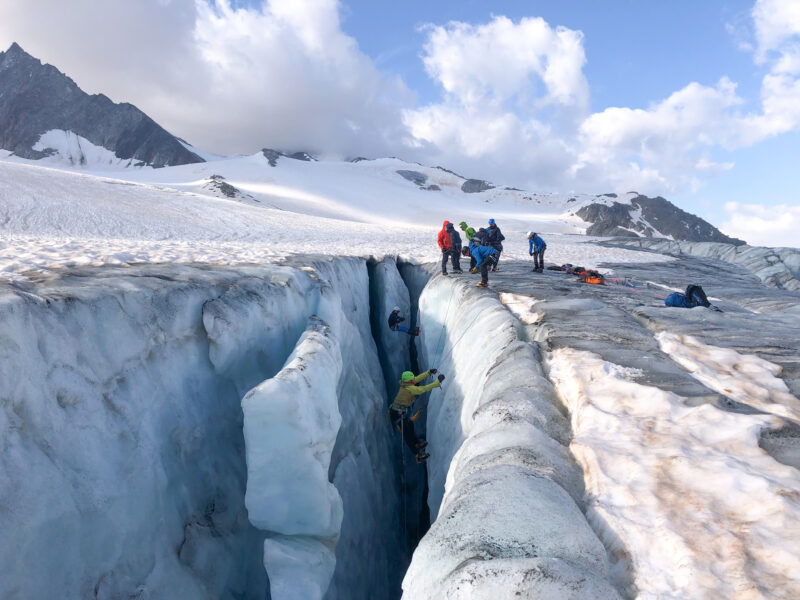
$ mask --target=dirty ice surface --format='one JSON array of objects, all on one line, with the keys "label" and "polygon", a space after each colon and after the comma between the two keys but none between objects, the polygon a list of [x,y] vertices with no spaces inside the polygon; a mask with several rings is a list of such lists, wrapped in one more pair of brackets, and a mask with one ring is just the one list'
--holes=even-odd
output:
[{"label": "dirty ice surface", "polygon": [[[604,539],[611,556],[628,563],[639,599],[730,598],[800,598],[800,480],[796,469],[777,462],[758,446],[761,429],[780,426],[782,421],[772,414],[745,414],[725,411],[709,404],[686,406],[676,394],[635,382],[639,373],[605,361],[593,353],[566,348],[555,350],[550,361],[550,375],[570,411],[574,438],[569,446],[585,470],[587,516]],[[746,392],[746,371],[734,382],[730,376],[728,350],[715,360],[713,353],[704,354],[705,381],[715,378],[743,391],[737,395],[742,403],[755,396],[759,406],[767,401]],[[761,380],[769,387],[779,387],[765,371]],[[689,349],[680,354],[698,356]]]}]

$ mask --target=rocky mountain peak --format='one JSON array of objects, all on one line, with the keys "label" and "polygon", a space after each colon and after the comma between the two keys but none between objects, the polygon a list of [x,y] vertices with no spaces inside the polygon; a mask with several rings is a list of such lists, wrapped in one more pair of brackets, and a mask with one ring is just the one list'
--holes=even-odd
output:
[{"label": "rocky mountain peak", "polygon": [[116,104],[104,95],[89,95],[82,91],[75,82],[52,65],[44,64],[26,52],[15,42],[4,52],[0,53],[0,147],[18,156],[35,160],[66,152],[65,148],[46,146],[41,137],[50,132],[60,132],[63,140],[82,139],[99,148],[113,153],[118,159],[136,164],[158,167],[203,162],[201,158],[186,148],[177,138],[166,131],[132,104]]}]

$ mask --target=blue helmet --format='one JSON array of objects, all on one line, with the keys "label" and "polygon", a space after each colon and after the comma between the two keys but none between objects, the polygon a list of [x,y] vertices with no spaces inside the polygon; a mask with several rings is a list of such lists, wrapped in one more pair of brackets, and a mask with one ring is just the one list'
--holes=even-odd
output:
[{"label": "blue helmet", "polygon": [[490,218],[488,222],[489,224],[490,225],[495,224],[495,220],[492,218]]}]

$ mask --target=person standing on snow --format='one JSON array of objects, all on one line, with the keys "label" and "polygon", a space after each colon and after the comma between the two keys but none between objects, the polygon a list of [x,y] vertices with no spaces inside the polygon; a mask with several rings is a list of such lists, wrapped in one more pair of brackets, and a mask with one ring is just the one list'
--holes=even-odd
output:
[{"label": "person standing on snow", "polygon": [[[447,261],[451,256],[451,252],[453,248],[451,237],[446,227],[451,224],[449,221],[445,220],[437,238],[438,244],[442,252],[442,274],[447,276]],[[454,270],[455,268],[455,260],[454,262]]]},{"label": "person standing on snow", "polygon": [[494,265],[491,269],[497,272],[500,255],[503,249],[502,242],[505,238],[500,229],[496,224],[494,219],[489,219],[488,238],[488,245],[497,250],[497,254]]},{"label": "person standing on snow", "polygon": [[453,273],[460,274],[463,272],[460,266],[460,258],[462,247],[462,241],[459,233],[455,229],[452,223],[448,223],[446,230],[450,237],[451,243],[451,249],[449,253],[450,254],[453,268]]},{"label": "person standing on snow", "polygon": [[529,255],[534,256],[534,267],[531,271],[542,273],[543,271],[543,257],[547,246],[543,239],[535,232],[528,232],[527,236],[529,243]]},{"label": "person standing on snow", "polygon": [[406,319],[400,315],[400,308],[396,305],[389,316],[388,320],[388,324],[390,329],[395,332],[399,331],[407,333],[413,336],[419,335],[419,328],[416,329],[416,331],[412,332],[406,327],[398,324]]},{"label": "person standing on snow", "polygon": [[497,250],[490,246],[479,246],[473,242],[468,248],[465,247],[462,252],[464,256],[469,255],[476,259],[476,267],[470,271],[475,272],[480,267],[481,280],[476,287],[488,287],[488,270],[490,266],[496,265],[496,257],[500,255]]},{"label": "person standing on snow", "polygon": [[475,234],[475,228],[469,227],[465,221],[461,221],[459,225],[460,229],[465,233],[467,239],[467,243],[471,242],[472,238]]},{"label": "person standing on snow", "polygon": [[[464,232],[467,239],[467,246],[471,242],[476,233],[475,229],[467,225],[466,221],[462,221],[459,225],[462,231]],[[470,258],[470,272],[475,266],[475,262],[476,262],[474,258]]]},{"label": "person standing on snow", "polygon": [[426,385],[416,385],[432,375],[436,375],[438,371],[434,368],[416,376],[411,371],[402,372],[400,383],[400,388],[389,410],[391,422],[395,428],[402,431],[405,443],[414,454],[418,463],[428,458],[429,454],[424,451],[428,441],[418,438],[413,427],[417,415],[409,416],[411,410],[416,397],[440,386],[445,377],[443,374],[439,374],[436,381]]},{"label": "person standing on snow", "polygon": [[488,245],[488,238],[489,234],[485,228],[479,228],[477,232],[473,236],[470,241],[470,245],[474,243],[479,246]]}]

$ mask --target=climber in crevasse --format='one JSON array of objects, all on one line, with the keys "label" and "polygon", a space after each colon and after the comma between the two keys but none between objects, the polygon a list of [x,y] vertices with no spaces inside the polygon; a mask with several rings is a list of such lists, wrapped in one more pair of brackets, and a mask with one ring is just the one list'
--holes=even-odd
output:
[{"label": "climber in crevasse", "polygon": [[438,373],[435,368],[416,376],[411,371],[402,372],[400,383],[400,388],[394,400],[389,409],[389,413],[392,425],[403,434],[404,441],[414,454],[418,464],[430,456],[425,450],[427,441],[418,437],[415,432],[414,423],[420,412],[410,415],[416,397],[435,388],[441,387],[441,383],[445,378],[444,374],[439,374],[436,380],[426,385],[416,385],[420,382],[433,375]]},{"label": "climber in crevasse", "polygon": [[419,335],[420,329],[418,328],[412,332],[407,327],[398,325],[406,319],[400,315],[400,307],[395,306],[389,316],[388,321],[388,325],[391,330],[397,332],[405,332],[412,336]]}]

